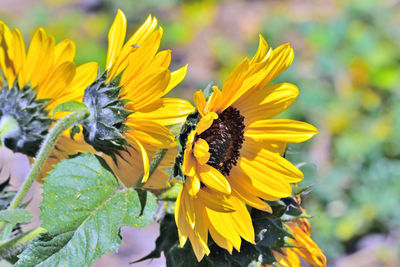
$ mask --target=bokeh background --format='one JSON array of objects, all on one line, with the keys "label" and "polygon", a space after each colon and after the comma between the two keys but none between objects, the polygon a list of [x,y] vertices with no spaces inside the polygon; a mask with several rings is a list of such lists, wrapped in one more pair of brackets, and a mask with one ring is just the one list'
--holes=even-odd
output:
[{"label": "bokeh background", "polygon": [[[104,70],[107,45],[107,33],[117,9],[121,8],[127,16],[130,32],[134,31],[150,13],[156,16],[164,29],[162,48],[173,50],[173,69],[189,63],[188,76],[173,94],[190,99],[194,91],[203,88],[211,81],[221,84],[233,68],[245,56],[255,53],[260,32],[273,48],[289,41],[296,54],[293,65],[279,77],[278,81],[292,82],[300,88],[300,95],[296,103],[281,116],[306,121],[316,125],[320,132],[314,139],[303,144],[289,146],[288,157],[293,163],[301,165],[306,178],[300,185],[313,185],[311,193],[304,197],[304,205],[308,213],[315,216],[311,221],[314,238],[327,255],[329,266],[400,266],[400,71],[400,0],[394,0],[297,0],[271,0],[267,1],[247,0],[217,1],[151,0],[0,0],[0,18],[10,26],[20,28],[27,41],[37,27],[42,26],[58,40],[69,38],[77,43],[76,62],[99,61]],[[108,255],[97,261],[95,266],[129,266],[128,262],[143,256],[153,248],[159,226],[152,224],[145,230],[124,229],[125,242],[118,254]],[[13,155],[2,148],[0,158],[8,168],[3,170],[3,177],[9,169],[15,177],[12,184],[17,185],[25,174],[28,164],[21,155]],[[163,259],[145,263],[136,266],[164,266]],[[40,189],[36,188],[33,205],[38,205]]]}]

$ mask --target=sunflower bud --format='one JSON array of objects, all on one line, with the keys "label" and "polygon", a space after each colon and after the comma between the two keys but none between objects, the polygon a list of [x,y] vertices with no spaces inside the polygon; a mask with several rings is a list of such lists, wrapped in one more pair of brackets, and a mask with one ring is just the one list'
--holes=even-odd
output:
[{"label": "sunflower bud", "polygon": [[104,74],[85,90],[83,101],[90,112],[89,118],[82,124],[83,128],[83,134],[86,142],[93,146],[97,150],[112,156],[120,150],[126,151],[126,147],[128,143],[121,133],[129,128],[124,123],[131,112],[125,109],[126,100],[122,100],[120,97],[121,88],[115,82],[106,83],[107,74]]},{"label": "sunflower bud", "polygon": [[21,89],[15,83],[14,86],[9,89],[7,84],[0,91],[0,133],[1,143],[13,151],[22,153],[31,156],[35,156],[44,137],[47,133],[52,121],[49,117],[46,108],[47,100],[43,99],[39,100],[36,97],[35,91],[31,90],[28,85]]}]

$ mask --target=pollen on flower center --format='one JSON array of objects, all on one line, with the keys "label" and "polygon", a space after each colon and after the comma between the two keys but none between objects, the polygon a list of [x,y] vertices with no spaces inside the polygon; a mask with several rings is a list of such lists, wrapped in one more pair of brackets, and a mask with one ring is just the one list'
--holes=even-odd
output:
[{"label": "pollen on flower center", "polygon": [[214,120],[210,128],[199,135],[199,137],[207,141],[209,148],[210,158],[207,163],[220,171],[224,175],[229,175],[231,168],[235,166],[240,155],[240,150],[244,140],[244,118],[237,109],[230,107],[218,115],[218,119]]}]

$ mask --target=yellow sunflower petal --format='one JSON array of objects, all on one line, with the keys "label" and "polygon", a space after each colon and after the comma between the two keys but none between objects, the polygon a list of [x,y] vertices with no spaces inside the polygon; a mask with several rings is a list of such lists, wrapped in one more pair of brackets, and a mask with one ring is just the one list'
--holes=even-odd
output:
[{"label": "yellow sunflower petal", "polygon": [[150,167],[149,166],[149,159],[146,151],[144,147],[141,142],[132,135],[128,135],[129,137],[128,139],[134,142],[136,146],[135,147],[139,148],[140,152],[141,152],[141,156],[143,163],[143,167],[144,171],[142,181],[140,182],[144,183],[148,180],[149,176]]},{"label": "yellow sunflower petal", "polygon": [[[195,214],[196,212],[195,223],[196,227],[195,230],[195,234],[197,237],[201,246],[203,249],[204,253],[208,255],[210,251],[207,244],[208,242],[208,221],[204,206],[201,202],[197,201],[194,202]],[[202,259],[202,257],[198,257],[198,261]],[[203,255],[198,255],[201,256]]]},{"label": "yellow sunflower petal", "polygon": [[12,57],[14,53],[12,53],[13,47],[13,37],[11,32],[7,25],[0,21],[0,66],[3,74],[5,78],[8,82],[9,88],[11,88],[14,82],[16,75],[15,67],[14,65],[11,57]]},{"label": "yellow sunflower petal", "polygon": [[150,68],[155,67],[161,67],[168,68],[170,64],[171,60],[171,50],[164,50],[159,52],[155,55],[155,56],[151,64]]},{"label": "yellow sunflower petal", "polygon": [[269,66],[268,64],[269,73],[264,82],[266,84],[273,80],[289,67],[292,63],[294,58],[294,54],[293,50],[288,43],[280,46],[273,50],[272,54],[270,57]]},{"label": "yellow sunflower petal", "polygon": [[147,39],[157,26],[157,19],[149,15],[144,23],[128,40],[122,48],[119,54],[119,58],[114,71],[113,69],[114,76],[117,76],[123,70],[127,67],[129,61],[126,60],[133,50],[132,47],[137,47],[139,48],[143,46],[143,42]]},{"label": "yellow sunflower petal", "polygon": [[[163,33],[162,28],[160,28],[151,34],[144,42],[141,46],[136,49],[133,53],[129,55],[128,64],[121,77],[120,85],[125,87],[129,84],[135,83],[135,79],[141,74],[152,69],[167,69],[161,67],[155,68],[154,66],[150,69],[153,60],[159,48],[161,40]],[[166,85],[163,89],[163,93],[166,87]]]},{"label": "yellow sunflower petal", "polygon": [[60,64],[66,61],[73,61],[73,60],[75,56],[75,44],[73,41],[66,39],[62,41],[55,46],[55,63],[56,61],[59,65]]},{"label": "yellow sunflower petal", "polygon": [[194,208],[195,208],[194,203],[195,202],[189,194],[187,190],[182,190],[182,202],[184,213],[185,219],[189,224],[192,230],[195,226],[195,218],[196,214]]},{"label": "yellow sunflower petal", "polygon": [[251,180],[251,183],[255,185],[256,184],[261,183],[270,188],[267,192],[272,195],[286,197],[290,195],[292,191],[290,184],[290,182],[285,179],[285,177],[276,176],[272,176],[267,172],[270,168],[265,167],[262,161],[256,160],[258,159],[253,159],[241,158],[238,164],[245,174],[246,173]]},{"label": "yellow sunflower petal", "polygon": [[250,63],[250,64],[254,64],[255,62],[259,62],[265,60],[267,56],[269,51],[269,47],[267,43],[261,34],[259,36],[259,45],[257,50],[255,54]]},{"label": "yellow sunflower petal", "polygon": [[235,102],[234,107],[240,110],[241,114],[245,117],[247,123],[257,120],[264,119],[275,116],[279,114],[288,108],[296,99],[299,93],[298,89],[295,85],[288,83],[282,83],[270,85],[260,90],[250,92],[242,96],[239,100]]},{"label": "yellow sunflower petal", "polygon": [[126,23],[126,18],[123,12],[119,9],[118,8],[117,14],[109,31],[108,36],[108,46],[107,57],[106,70],[110,70],[116,62],[117,59],[119,55],[125,39],[127,22]]},{"label": "yellow sunflower petal", "polygon": [[22,36],[19,30],[17,29],[13,29],[12,34],[13,45],[12,49],[13,53],[12,59],[13,57],[13,63],[15,70],[16,73],[18,73],[26,61],[26,50],[24,41]]},{"label": "yellow sunflower petal", "polygon": [[[128,147],[126,151],[120,151],[120,157],[116,157],[115,159],[105,155],[102,156],[120,181],[127,187],[131,187],[136,184],[144,170],[144,166],[141,152],[134,144],[133,147]],[[171,167],[173,163],[171,158],[176,156],[176,149],[169,149],[159,166],[159,167],[152,175],[143,186],[143,188],[151,190],[159,190],[167,188],[170,186],[168,181],[170,176],[164,171],[161,168]],[[147,152],[148,158],[152,158],[158,149],[142,144]]]},{"label": "yellow sunflower petal", "polygon": [[209,145],[208,144],[204,139],[200,138],[199,138],[194,145],[193,152],[193,154],[196,158],[199,163],[203,165],[207,163],[210,157],[209,149]]},{"label": "yellow sunflower petal", "polygon": [[182,165],[182,172],[186,175],[190,176],[194,176],[196,171],[195,169],[196,163],[195,159],[193,155],[193,149],[192,151],[193,143],[196,132],[194,129],[188,136],[188,139],[186,144],[186,148],[184,152],[184,157]]},{"label": "yellow sunflower petal", "polygon": [[301,262],[298,256],[292,249],[288,248],[283,248],[282,251],[282,253],[274,251],[273,250],[273,254],[277,261],[280,267],[294,267],[301,266]]},{"label": "yellow sunflower petal", "polygon": [[187,240],[190,230],[191,230],[185,218],[185,211],[184,211],[182,195],[183,195],[184,188],[182,188],[179,193],[176,200],[175,207],[175,221],[178,228],[178,232],[179,236],[180,246],[183,247]]},{"label": "yellow sunflower petal", "polygon": [[313,137],[318,131],[315,127],[307,123],[292,120],[282,119],[272,119],[270,120],[262,120],[256,121],[250,124],[244,134],[246,138],[250,138],[256,141],[270,140],[273,141],[279,141],[296,143],[303,142]]},{"label": "yellow sunflower petal", "polygon": [[162,125],[171,125],[181,123],[185,121],[187,116],[194,111],[194,107],[187,101],[182,99],[174,98],[160,98],[151,104],[129,116],[133,118],[152,120],[150,121],[156,122]]},{"label": "yellow sunflower petal", "polygon": [[236,250],[240,251],[241,242],[241,238],[235,227],[232,222],[232,218],[230,214],[231,213],[224,213],[216,211],[213,210],[206,207],[206,212],[208,216],[210,223],[215,230],[220,235],[231,243],[236,249]]},{"label": "yellow sunflower petal", "polygon": [[230,196],[227,196],[222,194],[218,194],[212,191],[206,187],[204,187],[198,191],[197,197],[207,207],[216,211],[223,212],[231,212],[235,211],[235,207],[232,201]]},{"label": "yellow sunflower petal", "polygon": [[129,109],[136,110],[140,110],[143,108],[145,108],[153,103],[163,95],[164,88],[166,87],[169,82],[170,78],[170,72],[166,69],[156,69],[137,79],[135,81],[125,85],[125,89],[124,92],[127,99],[132,100],[125,105]]},{"label": "yellow sunflower petal", "polygon": [[210,112],[217,112],[218,114],[222,112],[226,107],[227,106],[223,106],[223,104],[225,100],[223,94],[218,88],[217,86],[213,86],[212,89],[213,89],[213,93],[210,95],[205,108],[204,112],[206,115]]},{"label": "yellow sunflower petal", "polygon": [[26,63],[23,67],[19,75],[18,79],[19,85],[21,88],[25,86],[30,80],[33,71],[42,53],[42,48],[47,37],[46,36],[45,32],[42,28],[38,28],[40,29],[36,30],[33,36],[29,46],[27,56]]},{"label": "yellow sunflower petal", "polygon": [[270,190],[269,187],[264,186],[264,184],[257,181],[253,184],[251,183],[253,182],[239,167],[234,167],[231,171],[230,176],[229,174],[228,180],[231,185],[231,187],[241,191],[242,194],[251,194],[265,200],[271,201],[275,201],[280,199],[282,194],[278,194],[278,196],[276,196],[269,194]]},{"label": "yellow sunflower petal", "polygon": [[233,197],[232,200],[235,203],[236,211],[231,213],[228,213],[232,218],[236,229],[242,238],[249,242],[253,244],[255,244],[254,238],[255,238],[254,228],[253,227],[252,220],[248,211],[245,204],[241,201],[238,199]]},{"label": "yellow sunflower petal", "polygon": [[289,161],[278,154],[270,151],[266,149],[260,149],[256,143],[248,142],[245,141],[245,147],[242,151],[242,158],[248,159],[250,161],[257,161],[262,164],[265,171],[268,175],[277,179],[283,180],[287,183],[288,182],[293,183],[300,182],[304,177],[303,173]]},{"label": "yellow sunflower petal", "polygon": [[218,170],[211,166],[207,165],[197,165],[198,174],[200,179],[204,184],[210,188],[223,194],[230,194],[231,192],[231,188],[227,180]]},{"label": "yellow sunflower petal", "polygon": [[192,150],[190,149],[186,149],[184,153],[184,157],[182,165],[182,171],[185,175],[190,176],[194,176],[195,174],[195,168],[196,162],[193,156],[192,155]]},{"label": "yellow sunflower petal", "polygon": [[62,95],[66,87],[73,79],[75,75],[76,71],[76,67],[74,63],[70,62],[65,62],[52,72],[45,82],[40,84],[36,89],[38,99],[42,99],[51,98],[49,103],[50,105],[53,101],[57,101],[57,98]]},{"label": "yellow sunflower petal", "polygon": [[136,119],[134,120],[128,117],[128,119],[125,124],[132,129],[126,131],[125,134],[130,137],[133,136],[142,143],[148,144],[160,148],[168,148],[174,146],[175,142],[175,138],[169,130],[164,126],[152,121]]},{"label": "yellow sunflower petal", "polygon": [[199,178],[195,175],[191,176],[186,176],[185,187],[187,183],[188,191],[189,195],[193,196],[193,197],[197,195],[200,189],[201,185]]},{"label": "yellow sunflower petal", "polygon": [[[30,82],[31,80],[31,87],[35,87],[39,85],[44,83],[47,78],[48,81],[48,75],[53,66],[54,62],[54,58],[55,42],[54,37],[48,36],[43,43],[41,47],[39,47],[40,51],[37,51],[40,56],[37,61],[32,72]],[[29,50],[28,55],[29,57]]]},{"label": "yellow sunflower petal", "polygon": [[193,100],[196,107],[201,116],[205,117],[203,116],[207,115],[204,113],[206,105],[206,100],[202,91],[201,90],[194,92]]},{"label": "yellow sunflower petal", "polygon": [[185,77],[187,72],[187,69],[188,65],[185,65],[185,66],[171,73],[171,78],[169,83],[167,87],[164,92],[164,95],[171,91],[174,87],[178,85]]},{"label": "yellow sunflower petal", "polygon": [[267,69],[263,69],[251,75],[249,75],[243,81],[239,88],[235,91],[230,93],[232,94],[227,98],[224,97],[224,101],[222,105],[220,106],[219,110],[220,112],[224,110],[228,107],[232,105],[242,96],[248,92],[249,93],[253,93],[254,90],[259,87],[262,82],[269,71]]},{"label": "yellow sunflower petal", "polygon": [[[256,167],[253,167],[253,162],[243,161],[240,159],[237,167],[232,168],[230,175],[235,181],[244,181],[256,188],[260,191],[266,193],[266,195],[261,194],[257,192],[258,195],[264,199],[269,200],[269,196],[272,196],[272,198],[282,198],[290,196],[292,191],[289,183],[283,184],[279,181],[274,181],[273,179],[269,178],[267,173],[264,173],[256,168],[260,165],[255,163]],[[239,177],[236,180],[235,177]],[[261,177],[257,176],[261,175]]]},{"label": "yellow sunflower petal", "polygon": [[210,222],[209,231],[211,236],[215,243],[219,246],[225,249],[231,254],[232,254],[232,250],[233,248],[231,243],[225,238],[220,234],[218,232],[212,225]]},{"label": "yellow sunflower petal", "polygon": [[218,118],[218,115],[212,111],[205,116],[201,118],[196,127],[196,133],[199,135],[205,131],[206,130],[210,128],[214,120]]},{"label": "yellow sunflower petal", "polygon": [[267,203],[256,196],[255,196],[253,192],[249,192],[245,190],[241,187],[233,187],[232,185],[232,194],[234,195],[242,201],[251,206],[260,210],[267,212],[272,213],[272,209]]},{"label": "yellow sunflower petal", "polygon": [[[247,73],[249,68],[249,61],[247,57],[234,69],[234,70],[227,79],[224,83],[222,90],[223,96],[224,101],[226,102],[230,101],[230,100],[239,89],[241,85],[246,78]],[[217,111],[221,112],[224,110],[219,110]],[[225,108],[229,105],[224,105]]]}]

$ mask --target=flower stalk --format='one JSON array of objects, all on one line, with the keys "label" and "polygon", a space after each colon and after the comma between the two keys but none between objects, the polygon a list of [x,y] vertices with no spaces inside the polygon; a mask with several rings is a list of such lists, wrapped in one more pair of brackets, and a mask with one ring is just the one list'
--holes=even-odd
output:
[{"label": "flower stalk", "polygon": [[[40,150],[39,150],[35,161],[27,178],[21,186],[7,210],[13,210],[19,207],[26,195],[29,191],[33,183],[37,177],[45,161],[54,147],[57,140],[60,135],[67,129],[73,125],[83,121],[89,114],[87,110],[83,110],[85,111],[74,112],[63,118],[58,121],[58,122],[49,132],[41,146]],[[13,226],[5,222],[1,222],[0,225],[1,240],[6,240],[10,234]]]}]

